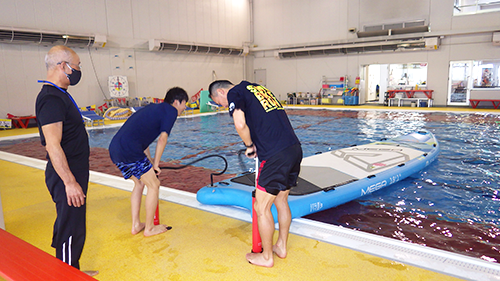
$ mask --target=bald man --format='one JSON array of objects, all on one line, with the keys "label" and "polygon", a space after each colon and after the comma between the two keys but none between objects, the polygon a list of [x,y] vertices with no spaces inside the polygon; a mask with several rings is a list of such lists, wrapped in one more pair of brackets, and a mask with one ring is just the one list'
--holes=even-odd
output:
[{"label": "bald man", "polygon": [[[47,70],[47,79],[39,81],[44,83],[36,101],[36,113],[41,142],[47,152],[47,164],[45,174],[47,187],[56,205],[57,217],[54,225],[52,245],[56,250],[56,257],[66,263],[80,270],[79,260],[84,246],[86,234],[86,198],[89,176],[89,157],[90,151],[87,133],[78,107],[67,90],[69,86],[75,85],[81,80],[80,57],[72,50],[65,46],[55,46],[50,49],[45,58]],[[88,275],[96,275],[97,271],[87,271]]]}]

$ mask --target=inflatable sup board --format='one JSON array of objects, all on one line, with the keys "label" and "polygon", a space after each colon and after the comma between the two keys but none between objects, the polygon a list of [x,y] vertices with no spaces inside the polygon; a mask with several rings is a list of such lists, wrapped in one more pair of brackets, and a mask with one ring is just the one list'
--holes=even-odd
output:
[{"label": "inflatable sup board", "polygon": [[[292,218],[300,217],[337,206],[379,190],[404,179],[410,175],[423,169],[436,159],[439,152],[439,145],[434,135],[427,131],[419,131],[407,135],[363,145],[340,149],[303,158],[297,186],[290,190],[289,202]],[[228,180],[222,181],[210,186],[204,187],[197,192],[197,199],[201,204],[218,205],[230,205],[252,210],[252,192],[255,188],[255,173],[247,173]],[[275,221],[277,213],[274,205],[272,210]]]}]

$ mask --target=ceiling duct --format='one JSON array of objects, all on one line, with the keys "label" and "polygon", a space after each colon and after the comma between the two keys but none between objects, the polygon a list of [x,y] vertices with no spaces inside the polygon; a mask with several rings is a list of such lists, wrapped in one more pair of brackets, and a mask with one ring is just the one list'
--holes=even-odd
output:
[{"label": "ceiling duct", "polygon": [[405,40],[395,40],[389,41],[387,40],[371,42],[364,42],[356,43],[356,42],[341,44],[335,44],[316,46],[308,46],[282,49],[275,51],[275,57],[279,59],[294,58],[320,56],[354,54],[374,52],[399,51],[411,51],[429,49],[431,48],[426,48],[426,43],[429,39],[423,39]]},{"label": "ceiling duct", "polygon": [[87,46],[104,47],[106,43],[106,37],[97,35],[80,35],[61,33],[41,31],[9,28],[4,28],[0,27],[0,43],[29,44],[50,44],[55,45],[59,44],[69,46]]},{"label": "ceiling duct", "polygon": [[231,56],[239,56],[248,54],[248,48],[239,47],[219,46],[204,45],[183,43],[164,42],[159,40],[154,39],[150,39],[149,44],[149,51],[163,51],[178,52],[200,54],[224,55]]}]

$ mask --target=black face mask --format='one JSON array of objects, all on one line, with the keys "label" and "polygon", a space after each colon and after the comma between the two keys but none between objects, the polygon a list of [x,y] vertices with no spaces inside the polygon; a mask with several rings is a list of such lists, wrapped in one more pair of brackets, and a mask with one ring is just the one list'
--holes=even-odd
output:
[{"label": "black face mask", "polygon": [[66,74],[67,77],[70,82],[71,87],[72,86],[76,85],[80,81],[82,74],[80,70],[73,69],[69,64],[70,63],[66,63],[66,64],[72,71],[72,73],[70,74]]}]

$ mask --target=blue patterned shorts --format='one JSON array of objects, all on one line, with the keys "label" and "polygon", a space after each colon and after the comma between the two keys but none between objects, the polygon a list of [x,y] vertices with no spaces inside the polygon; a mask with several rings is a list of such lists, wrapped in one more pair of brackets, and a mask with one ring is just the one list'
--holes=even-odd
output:
[{"label": "blue patterned shorts", "polygon": [[143,158],[145,159],[132,163],[125,163],[121,162],[119,163],[115,163],[116,165],[122,173],[125,179],[128,179],[134,176],[138,179],[140,179],[142,175],[149,171],[152,167],[152,165],[147,157]]}]

